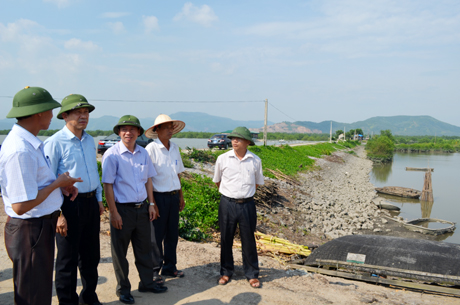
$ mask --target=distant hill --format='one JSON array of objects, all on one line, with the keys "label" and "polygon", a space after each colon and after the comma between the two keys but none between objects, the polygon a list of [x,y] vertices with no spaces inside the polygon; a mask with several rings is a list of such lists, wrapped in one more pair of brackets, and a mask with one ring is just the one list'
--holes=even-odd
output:
[{"label": "distant hill", "polygon": [[[460,127],[440,121],[430,116],[391,116],[389,117],[375,117],[362,121],[351,123],[352,124],[332,121],[332,129],[333,131],[346,129],[347,130],[359,128],[363,129],[364,133],[371,133],[378,134],[382,130],[390,129],[394,135],[417,135],[460,136]],[[317,123],[305,121],[302,122],[298,121],[293,123],[293,124],[305,127],[309,129],[317,129],[324,133],[329,133],[330,129],[330,121],[325,121]]]},{"label": "distant hill", "polygon": [[[388,117],[375,117],[362,121],[351,123],[345,123],[332,121],[332,127],[333,131],[346,129],[347,131],[351,129],[361,128],[366,134],[371,133],[378,134],[382,130],[390,129],[394,135],[417,135],[460,136],[460,127],[456,126],[437,120],[430,116],[392,116]],[[173,119],[182,120],[187,124],[183,131],[197,131],[220,132],[233,129],[238,126],[245,126],[254,131],[262,132],[264,123],[261,121],[239,121],[228,118],[210,115],[205,113],[197,112],[178,112],[170,115]],[[288,122],[276,123],[268,122],[268,132],[274,132],[299,133],[329,133],[331,121],[324,121],[319,123],[307,121],[298,121],[294,122]],[[111,130],[118,121],[119,118],[114,116],[103,116],[99,118],[91,118],[86,130]],[[2,119],[0,122],[0,129],[10,129],[16,120],[14,119]],[[54,118],[51,123],[50,129],[61,129],[64,125],[64,120],[58,120]],[[141,124],[145,129],[153,125],[155,118],[140,118]]]}]

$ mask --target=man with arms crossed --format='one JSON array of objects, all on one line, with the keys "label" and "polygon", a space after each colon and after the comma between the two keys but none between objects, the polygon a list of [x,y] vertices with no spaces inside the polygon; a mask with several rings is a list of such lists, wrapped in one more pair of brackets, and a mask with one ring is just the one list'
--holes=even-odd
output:
[{"label": "man with arms crossed", "polygon": [[121,302],[132,305],[135,301],[131,293],[131,287],[128,277],[129,266],[126,256],[130,240],[134,251],[135,263],[140,277],[139,292],[151,292],[155,293],[164,292],[168,289],[153,282],[153,268],[150,223],[156,216],[151,178],[157,174],[145,149],[136,144],[136,140],[144,131],[136,117],[131,115],[122,116],[113,130],[122,140],[106,151],[102,160],[102,180],[106,197],[110,212],[112,257],[117,283],[116,292]]},{"label": "man with arms crossed", "polygon": [[254,234],[256,227],[257,217],[255,203],[253,197],[258,185],[264,185],[264,180],[260,158],[248,150],[246,147],[255,145],[250,132],[246,127],[237,127],[226,137],[231,138],[232,142],[233,150],[219,156],[216,162],[215,171],[213,180],[218,187],[221,194],[221,198],[218,212],[219,224],[221,232],[221,264],[219,284],[223,285],[227,284],[234,272],[234,264],[232,252],[233,240],[238,223],[242,245],[243,270],[252,288],[260,288],[260,283],[258,279],[259,271],[257,251]]},{"label": "man with arms crossed", "polygon": [[[156,139],[145,147],[148,153],[158,174],[152,178],[155,202],[157,205],[160,217],[153,222],[152,232],[155,236],[156,243],[160,254],[160,258],[154,257],[154,260],[158,260],[161,270],[161,275],[176,277],[184,277],[183,271],[176,269],[177,257],[176,250],[178,242],[179,226],[179,212],[183,210],[185,205],[180,180],[180,174],[184,169],[178,146],[170,140],[173,134],[180,132],[185,126],[184,122],[177,120],[173,120],[168,116],[164,114],[160,114],[155,120],[154,125],[149,128],[145,134],[147,137]],[[155,251],[155,245],[151,246]],[[163,249],[163,241],[164,243],[164,252]],[[155,273],[155,277],[159,276]],[[152,245],[154,241],[152,238]]]},{"label": "man with arms crossed", "polygon": [[[62,129],[45,141],[45,154],[51,164],[52,171],[57,175],[67,172],[72,176],[82,178],[83,182],[75,184],[79,191],[77,198],[72,202],[68,196],[64,196],[64,200],[61,210],[67,221],[68,231],[65,237],[57,235],[56,240],[58,251],[56,261],[55,286],[59,304],[73,305],[84,304],[96,305],[100,304],[96,292],[98,277],[97,269],[100,258],[100,243],[99,239],[100,227],[100,215],[104,210],[102,203],[102,189],[99,178],[94,139],[84,131],[88,123],[89,113],[95,109],[83,95],[73,94],[63,98],[61,109],[57,116],[58,119],[64,119],[66,124]],[[79,269],[83,287],[79,297],[76,292],[77,280],[77,266]]]},{"label": "man with arms crossed", "polygon": [[61,218],[57,224],[63,199],[61,190],[67,195],[72,194],[71,200],[76,198],[78,191],[72,184],[83,181],[78,178],[73,178],[66,172],[61,174],[57,179],[43,153],[43,144],[37,137],[39,130],[48,130],[53,114],[51,110],[61,106],[55,101],[47,90],[39,87],[27,87],[16,94],[13,99],[13,107],[6,118],[16,118],[17,122],[4,141],[0,155],[0,183],[2,188],[5,211],[8,216],[5,226],[5,243],[7,252],[13,263],[14,304],[51,304],[52,292],[52,279],[54,256],[54,244],[56,231],[65,237],[67,228],[65,218]]}]

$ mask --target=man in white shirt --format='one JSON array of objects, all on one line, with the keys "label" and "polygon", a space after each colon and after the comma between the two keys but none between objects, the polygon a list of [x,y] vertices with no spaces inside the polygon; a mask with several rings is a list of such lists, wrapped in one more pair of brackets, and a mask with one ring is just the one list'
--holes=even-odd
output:
[{"label": "man in white shirt", "polygon": [[240,234],[242,245],[243,266],[246,277],[253,288],[260,288],[260,283],[258,279],[259,271],[257,251],[254,233],[256,228],[257,218],[255,203],[253,197],[255,193],[257,186],[264,184],[261,159],[246,148],[255,145],[250,132],[246,127],[237,127],[227,137],[232,139],[233,150],[227,152],[219,156],[216,162],[215,171],[213,180],[216,184],[221,194],[221,198],[218,212],[219,224],[221,232],[221,264],[219,284],[223,285],[227,284],[234,272],[234,264],[232,252],[233,240],[238,223],[239,225]]},{"label": "man in white shirt", "polygon": [[[180,180],[180,174],[184,169],[178,146],[170,140],[173,134],[180,132],[185,126],[184,122],[176,120],[172,120],[169,116],[162,114],[157,117],[153,126],[146,130],[145,135],[150,138],[156,139],[145,147],[158,174],[152,178],[154,195],[157,208],[158,206],[159,217],[152,222],[152,248],[155,255],[155,242],[159,251],[159,257],[153,257],[154,264],[157,264],[163,275],[174,277],[183,277],[184,273],[176,268],[177,260],[176,250],[178,241],[179,212],[183,210],[185,205]],[[158,277],[158,267],[154,274]]]},{"label": "man in white shirt", "polygon": [[52,109],[60,107],[59,103],[53,99],[49,92],[43,88],[27,86],[13,97],[13,106],[6,118],[16,118],[17,122],[4,141],[0,155],[0,183],[3,193],[5,211],[8,216],[5,226],[5,244],[8,255],[13,263],[14,304],[51,304],[52,294],[52,279],[54,256],[54,245],[56,231],[64,236],[68,233],[65,218],[58,219],[63,199],[61,191],[67,195],[72,194],[70,200],[74,200],[79,192],[72,184],[83,180],[70,177],[68,172],[62,173],[57,179],[44,155],[42,142],[37,136],[40,130],[48,129],[53,115]]}]

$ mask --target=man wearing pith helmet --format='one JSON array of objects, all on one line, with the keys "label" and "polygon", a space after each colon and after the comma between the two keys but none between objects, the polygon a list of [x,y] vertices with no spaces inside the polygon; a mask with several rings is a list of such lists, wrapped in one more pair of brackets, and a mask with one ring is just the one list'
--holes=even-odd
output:
[{"label": "man wearing pith helmet", "polygon": [[[67,171],[72,176],[81,178],[83,182],[75,184],[79,191],[77,198],[72,202],[68,196],[64,196],[64,201],[61,210],[67,221],[68,229],[66,237],[56,235],[56,242],[58,250],[56,261],[55,286],[59,304],[101,304],[96,294],[96,288],[98,280],[98,273],[97,269],[100,258],[100,243],[99,239],[100,225],[100,215],[104,210],[102,203],[102,188],[100,184],[96,155],[96,149],[93,137],[85,132],[89,119],[89,113],[95,109],[94,105],[89,104],[86,98],[79,94],[70,94],[62,100],[62,106],[57,116],[58,119],[63,119],[66,124],[62,129],[46,140],[44,148],[46,156],[50,162],[52,171],[58,176]],[[76,292],[77,280],[77,266],[79,269],[83,287],[79,296]]]},{"label": "man wearing pith helmet", "polygon": [[256,227],[257,217],[255,203],[253,197],[255,193],[257,186],[265,184],[262,169],[262,164],[260,158],[248,150],[247,147],[255,145],[250,132],[246,127],[237,127],[226,137],[231,138],[233,149],[219,156],[216,162],[214,176],[213,180],[219,189],[221,196],[218,214],[219,221],[219,225],[221,232],[221,265],[220,272],[221,276],[218,282],[221,286],[227,284],[234,272],[234,262],[232,252],[233,241],[237,225],[239,224],[240,235],[242,244],[242,249],[243,267],[245,275],[252,288],[260,288],[260,283],[258,279],[259,272],[258,259],[255,239],[254,234]]},{"label": "man wearing pith helmet", "polygon": [[130,115],[122,116],[113,130],[122,140],[107,150],[103,156],[102,163],[102,180],[106,198],[110,212],[110,223],[112,258],[117,284],[116,292],[120,301],[126,304],[133,304],[135,300],[131,293],[131,286],[128,276],[129,265],[126,256],[129,244],[132,243],[135,259],[135,264],[138,270],[140,281],[138,288],[138,292],[151,292],[156,293],[165,292],[167,288],[156,284],[153,279],[153,268],[150,224],[156,217],[151,178],[157,175],[146,149],[136,144],[136,140],[144,131],[137,117]]},{"label": "man wearing pith helmet", "polygon": [[[180,179],[180,175],[185,169],[180,154],[178,146],[170,140],[173,135],[181,131],[185,126],[184,121],[172,120],[168,115],[160,114],[155,120],[154,125],[147,129],[145,133],[146,137],[156,139],[147,145],[146,149],[152,161],[158,175],[152,178],[154,195],[155,201],[158,207],[160,217],[153,222],[152,232],[155,236],[155,241],[152,238],[152,243],[156,241],[160,257],[153,260],[158,260],[161,270],[161,275],[176,277],[184,277],[184,272],[176,268],[177,258],[176,250],[178,242],[179,226],[179,212],[183,210],[185,205]],[[155,277],[161,279],[156,270]]]},{"label": "man wearing pith helmet", "polygon": [[61,194],[72,195],[70,200],[74,200],[79,192],[72,184],[83,181],[78,178],[72,178],[67,171],[56,178],[43,152],[43,144],[37,136],[40,130],[48,129],[53,115],[52,109],[62,106],[54,100],[48,91],[39,87],[26,87],[14,96],[12,108],[6,118],[16,118],[17,121],[4,141],[0,153],[0,180],[5,210],[8,217],[5,226],[5,244],[8,255],[13,263],[14,304],[51,304],[52,292],[52,279],[54,256],[54,245],[56,231],[65,237],[67,229],[64,217],[57,224],[63,199]]}]

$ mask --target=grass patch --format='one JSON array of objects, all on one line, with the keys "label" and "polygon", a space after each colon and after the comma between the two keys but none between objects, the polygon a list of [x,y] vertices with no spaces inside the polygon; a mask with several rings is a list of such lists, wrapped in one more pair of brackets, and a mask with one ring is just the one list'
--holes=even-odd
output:
[{"label": "grass patch", "polygon": [[196,174],[191,174],[189,175],[185,175],[181,180],[185,203],[185,209],[180,213],[179,230],[179,235],[186,240],[198,241],[209,238],[212,230],[218,230],[218,209],[220,198],[220,194],[216,186],[210,178]]}]

